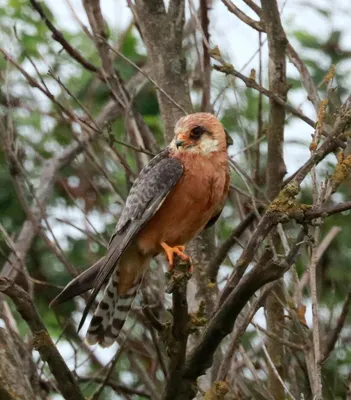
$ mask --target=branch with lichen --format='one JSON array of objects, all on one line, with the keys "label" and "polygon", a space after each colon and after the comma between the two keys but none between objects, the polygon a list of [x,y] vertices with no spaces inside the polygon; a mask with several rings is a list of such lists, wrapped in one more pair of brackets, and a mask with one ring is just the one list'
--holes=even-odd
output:
[{"label": "branch with lichen", "polygon": [[58,388],[66,400],[86,400],[80,390],[79,386],[73,375],[67,366],[52,340],[39,315],[29,295],[11,280],[6,278],[0,278],[0,291],[11,298],[24,321],[25,320],[31,331],[33,336],[33,346],[40,354],[43,361],[48,363],[50,369],[56,380]]},{"label": "branch with lichen", "polygon": [[269,211],[264,214],[236,263],[233,268],[233,272],[222,293],[217,309],[209,320],[199,342],[187,357],[183,370],[178,372],[179,374],[173,395],[175,399],[191,399],[196,393],[195,383],[198,376],[202,374],[212,363],[214,353],[222,339],[232,331],[233,325],[238,315],[251,296],[260,288],[267,283],[279,279],[295,261],[304,238],[299,236],[284,262],[280,262],[271,257],[271,252],[264,252],[256,266],[248,273],[244,275],[249,265],[257,254],[259,248],[273,228],[280,222],[285,222],[299,215],[308,216],[308,220],[318,217],[323,211],[333,213],[351,208],[351,204],[336,206],[337,210],[327,209],[312,210],[309,206],[297,204],[296,197],[300,189],[300,185],[312,168],[325,158],[337,145],[334,141],[344,132],[351,120],[351,102],[347,102],[340,109],[330,136],[316,150],[307,161],[281,190],[268,208]]},{"label": "branch with lichen", "polygon": [[335,193],[339,186],[349,177],[351,170],[351,155],[349,155],[345,157],[344,152],[339,152],[337,156],[338,161],[335,167],[333,174],[330,179],[332,187],[332,193]]},{"label": "branch with lichen", "polygon": [[222,400],[229,390],[229,386],[227,382],[223,381],[215,381],[209,391],[205,393],[204,398],[204,400]]}]

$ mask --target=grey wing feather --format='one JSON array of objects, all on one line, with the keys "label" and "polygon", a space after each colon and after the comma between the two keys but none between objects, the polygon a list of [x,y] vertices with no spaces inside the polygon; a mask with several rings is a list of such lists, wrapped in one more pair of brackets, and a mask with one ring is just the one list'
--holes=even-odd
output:
[{"label": "grey wing feather", "polygon": [[102,258],[67,284],[65,288],[52,300],[49,306],[51,308],[68,300],[74,297],[91,289],[94,285],[95,280],[104,264],[105,260],[105,257]]},{"label": "grey wing feather", "polygon": [[[143,189],[145,179],[149,179],[150,172],[162,161],[168,158],[169,153],[169,149],[166,148],[154,157],[142,170],[137,178],[136,178],[127,198],[125,206],[119,219],[114,233],[110,240],[110,244],[117,233],[118,234],[123,232],[131,221],[137,219],[141,214],[144,210],[145,207],[141,206],[142,207],[138,206],[139,201],[139,197]],[[156,170],[152,171],[156,173]],[[157,171],[158,173],[163,171]]]},{"label": "grey wing feather", "polygon": [[150,162],[141,172],[139,176],[135,181],[131,189],[115,231],[110,241],[108,250],[105,259],[105,263],[97,277],[95,285],[86,305],[79,327],[79,330],[83,324],[91,306],[102,286],[110,277],[117,265],[119,259],[127,247],[135,236],[145,224],[157,211],[160,207],[170,191],[181,177],[183,170],[183,165],[179,160],[168,157],[169,153],[168,148],[154,158]]}]

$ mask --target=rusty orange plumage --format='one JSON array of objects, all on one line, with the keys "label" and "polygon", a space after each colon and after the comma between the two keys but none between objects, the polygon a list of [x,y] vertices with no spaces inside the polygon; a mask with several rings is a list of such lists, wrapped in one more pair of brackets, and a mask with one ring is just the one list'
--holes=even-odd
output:
[{"label": "rusty orange plumage", "polygon": [[[130,308],[142,276],[152,257],[164,251],[171,265],[174,253],[185,259],[184,246],[211,222],[217,219],[224,205],[229,186],[229,171],[226,138],[226,134],[221,123],[214,115],[206,113],[194,113],[180,119],[175,127],[175,137],[168,147],[157,156],[143,169],[131,190],[104,259],[82,275],[69,284],[54,301],[54,305],[93,287],[93,291],[90,297],[80,325],[82,325],[92,302],[103,285],[106,285],[103,298],[96,309],[88,331],[89,342],[107,346],[111,345],[116,339]],[[90,288],[87,282],[88,277],[91,282]]]}]

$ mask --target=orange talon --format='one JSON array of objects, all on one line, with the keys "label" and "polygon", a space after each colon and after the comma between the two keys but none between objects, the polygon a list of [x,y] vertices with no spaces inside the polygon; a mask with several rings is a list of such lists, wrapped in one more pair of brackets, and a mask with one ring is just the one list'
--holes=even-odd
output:
[{"label": "orange talon", "polygon": [[164,250],[168,261],[169,263],[169,270],[173,270],[172,269],[174,265],[174,256],[175,254],[179,256],[183,261],[190,261],[190,257],[188,256],[184,253],[185,247],[186,246],[180,245],[172,247],[168,246],[165,242],[161,242],[163,243],[160,243]]}]

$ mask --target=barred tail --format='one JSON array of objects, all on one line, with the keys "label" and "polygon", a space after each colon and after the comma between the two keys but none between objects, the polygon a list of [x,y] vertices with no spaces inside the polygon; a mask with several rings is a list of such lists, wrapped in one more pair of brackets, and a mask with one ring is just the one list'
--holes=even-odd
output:
[{"label": "barred tail", "polygon": [[104,295],[97,308],[91,321],[87,334],[87,342],[90,344],[94,344],[99,343],[100,346],[105,347],[111,346],[116,340],[124,324],[136,295],[138,287],[141,279],[138,277],[128,291],[123,296],[118,296],[118,291],[119,271],[117,270],[115,274],[112,275],[104,291]]}]

